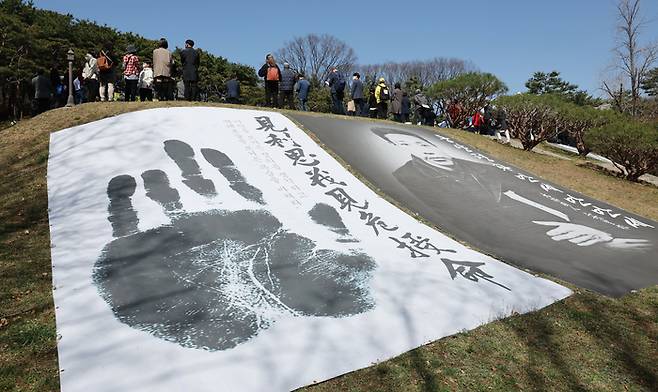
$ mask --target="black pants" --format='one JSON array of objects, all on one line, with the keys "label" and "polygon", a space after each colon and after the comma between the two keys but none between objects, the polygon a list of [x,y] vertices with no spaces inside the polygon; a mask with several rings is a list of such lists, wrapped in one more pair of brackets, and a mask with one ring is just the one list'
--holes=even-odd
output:
[{"label": "black pants", "polygon": [[168,77],[159,77],[154,80],[154,85],[158,100],[165,101],[172,100],[174,99],[173,94],[173,90],[174,84],[172,79]]},{"label": "black pants", "polygon": [[360,98],[357,98],[353,99],[355,107],[356,115],[359,116],[366,116],[365,109],[365,103],[364,99]]},{"label": "black pants", "polygon": [[94,79],[87,79],[83,82],[86,88],[86,102],[96,102],[99,97],[99,84],[98,80]]},{"label": "black pants", "polygon": [[340,114],[345,115],[345,108],[343,102],[343,93],[333,92],[332,91],[331,96],[333,106],[333,110],[332,108],[334,114]]},{"label": "black pants", "polygon": [[136,100],[137,92],[137,87],[138,81],[136,78],[135,80],[125,79],[125,101],[130,102],[132,102]]},{"label": "black pants", "polygon": [[227,103],[236,104],[240,104],[239,99],[240,98],[234,97],[229,97],[226,99]]},{"label": "black pants", "polygon": [[279,108],[278,91],[278,87],[279,83],[272,81],[266,81],[265,84],[266,102],[266,106],[270,107]]},{"label": "black pants", "polygon": [[198,96],[198,82],[196,81],[184,81],[184,98],[188,101],[196,101]]},{"label": "black pants", "polygon": [[51,105],[51,103],[50,98],[39,98],[34,100],[33,115],[37,115],[42,113],[50,109]]},{"label": "black pants", "polygon": [[293,92],[294,91],[291,90],[287,91],[281,91],[280,94],[280,103],[282,108],[284,108],[295,109],[293,96]]},{"label": "black pants", "polygon": [[377,105],[377,118],[382,119],[386,119],[387,117],[388,111],[388,107],[387,102],[379,102]]},{"label": "black pants", "polygon": [[140,88],[139,91],[140,97],[140,101],[144,102],[147,101],[152,101],[153,99],[153,90],[149,88]]}]

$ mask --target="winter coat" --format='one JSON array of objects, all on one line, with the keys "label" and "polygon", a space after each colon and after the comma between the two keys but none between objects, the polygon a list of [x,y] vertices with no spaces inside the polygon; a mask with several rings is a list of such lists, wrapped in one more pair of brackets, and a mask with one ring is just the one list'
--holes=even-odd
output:
[{"label": "winter coat", "polygon": [[[260,69],[258,72],[258,76],[263,78],[266,83],[269,82],[274,82],[278,83],[281,79],[281,71],[277,64],[275,64],[271,66],[267,63],[265,63]],[[272,67],[276,67],[278,74],[278,80],[267,80],[268,69]]]},{"label": "winter coat", "polygon": [[32,86],[35,92],[34,99],[47,99],[51,98],[52,91],[51,84],[49,78],[43,75],[38,75],[32,79]]},{"label": "winter coat", "polygon": [[[381,93],[382,89],[388,89],[388,86],[383,82],[382,82],[378,84],[375,90],[375,96],[377,105],[378,104],[382,102],[381,97]],[[389,95],[390,97],[390,93],[389,91]]]},{"label": "winter coat", "polygon": [[162,48],[158,48],[153,51],[153,70],[155,78],[162,77],[172,77],[172,72],[173,58],[172,54],[168,49]]},{"label": "winter coat", "polygon": [[153,82],[154,76],[153,69],[150,67],[144,67],[140,73],[139,76],[138,88],[151,89],[153,86]]},{"label": "winter coat", "polygon": [[401,114],[406,115],[410,114],[411,110],[411,103],[409,98],[407,94],[406,93],[402,95],[401,106]]},{"label": "winter coat", "polygon": [[298,99],[303,100],[307,100],[310,89],[310,83],[307,79],[302,79],[297,82],[297,85],[296,90]]},{"label": "winter coat", "polygon": [[180,54],[181,58],[182,72],[182,77],[184,81],[198,81],[198,71],[200,60],[198,51],[192,48],[184,48]]},{"label": "winter coat", "polygon": [[98,79],[98,72],[97,59],[90,54],[86,54],[85,58],[86,60],[83,70],[82,75],[85,80],[95,79],[94,80]]},{"label": "winter coat", "polygon": [[399,114],[401,113],[403,93],[401,89],[397,88],[393,89],[392,99],[391,112],[394,114]]},{"label": "winter coat", "polygon": [[284,68],[281,72],[279,88],[280,91],[287,91],[285,92],[293,91],[296,79],[296,75],[292,70],[288,68]]},{"label": "winter coat", "polygon": [[236,79],[231,79],[226,82],[227,96],[227,98],[239,99],[240,97],[240,84],[238,80]]},{"label": "winter coat", "polygon": [[338,93],[344,93],[344,86],[343,84],[343,89],[340,89],[343,79],[343,77],[337,72],[332,72],[329,76],[328,81],[327,79],[328,84],[331,89],[331,93],[333,94]]},{"label": "winter coat", "polygon": [[420,93],[419,93],[414,96],[414,104],[417,106],[422,107],[420,106],[425,106],[429,107],[429,102],[427,98],[424,94]]},{"label": "winter coat", "polygon": [[353,100],[356,99],[362,99],[364,98],[364,94],[363,89],[364,88],[363,83],[360,79],[354,79],[352,83],[351,90],[351,97]]}]

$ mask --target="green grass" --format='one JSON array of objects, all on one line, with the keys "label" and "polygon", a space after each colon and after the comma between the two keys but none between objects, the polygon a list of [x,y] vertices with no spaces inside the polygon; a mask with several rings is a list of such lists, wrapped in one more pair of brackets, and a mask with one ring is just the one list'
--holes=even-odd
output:
[{"label": "green grass", "polygon": [[[496,321],[469,332],[449,337],[411,351],[393,359],[305,389],[309,391],[499,391],[522,390],[553,391],[658,391],[658,287],[652,287],[616,300],[572,287],[576,293],[572,296],[540,311]],[[59,387],[54,312],[52,298],[49,231],[47,216],[46,171],[49,132],[129,111],[152,107],[188,105],[177,103],[98,104],[52,111],[0,131],[0,391],[58,391]],[[455,139],[471,144],[487,153],[560,184],[653,219],[658,219],[658,190],[654,187],[633,184],[578,166],[577,162],[520,151],[465,132],[441,130]]]}]

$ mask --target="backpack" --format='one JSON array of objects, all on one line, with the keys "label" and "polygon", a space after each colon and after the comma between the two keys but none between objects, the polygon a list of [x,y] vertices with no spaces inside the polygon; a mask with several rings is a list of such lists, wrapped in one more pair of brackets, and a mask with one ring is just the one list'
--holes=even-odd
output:
[{"label": "backpack", "polygon": [[380,101],[389,101],[390,99],[390,95],[389,90],[387,86],[383,86],[385,87],[380,87]]},{"label": "backpack", "polygon": [[113,64],[112,60],[103,52],[101,52],[101,54],[97,60],[97,64],[99,71],[104,72],[104,71],[108,71],[112,68]]}]

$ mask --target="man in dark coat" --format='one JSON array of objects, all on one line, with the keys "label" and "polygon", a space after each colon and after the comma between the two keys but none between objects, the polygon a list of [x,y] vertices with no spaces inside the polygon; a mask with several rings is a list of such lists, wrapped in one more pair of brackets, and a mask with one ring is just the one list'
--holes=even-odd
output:
[{"label": "man in dark coat", "polygon": [[37,115],[46,111],[50,109],[51,100],[52,94],[52,88],[51,83],[49,78],[45,76],[45,72],[43,69],[39,69],[37,75],[33,78],[31,82],[34,92],[34,107],[33,114]]},{"label": "man in dark coat", "polygon": [[291,69],[289,64],[284,62],[284,68],[281,72],[281,80],[279,86],[281,107],[284,108],[294,109],[294,102],[293,95],[294,86],[296,81],[296,77],[295,72]]},{"label": "man in dark coat", "polygon": [[266,102],[266,106],[279,108],[278,96],[279,88],[279,84],[281,80],[281,71],[277,64],[273,55],[271,54],[267,54],[265,63],[258,72],[259,77],[263,77],[265,82]]},{"label": "man in dark coat", "polygon": [[351,89],[351,98],[354,102],[357,117],[358,116],[365,116],[365,98],[363,89],[364,89],[363,83],[360,78],[360,74],[357,72],[353,74],[353,79]]},{"label": "man in dark coat", "polygon": [[297,98],[299,102],[299,111],[308,111],[307,102],[311,86],[309,81],[305,79],[304,74],[300,74],[299,79],[296,86]]},{"label": "man in dark coat", "polygon": [[240,83],[236,75],[234,74],[231,79],[226,82],[227,98],[227,102],[233,104],[240,104]]},{"label": "man in dark coat", "polygon": [[185,48],[180,52],[182,67],[182,76],[184,84],[184,96],[186,100],[191,101],[197,100],[198,92],[198,70],[200,62],[199,53],[194,48],[194,41],[190,39],[185,41]]},{"label": "man in dark coat", "polygon": [[338,71],[337,67],[333,67],[326,83],[330,87],[331,91],[331,95],[333,106],[333,113],[345,115],[346,114],[345,109],[343,102],[345,85],[345,81],[342,75]]}]

